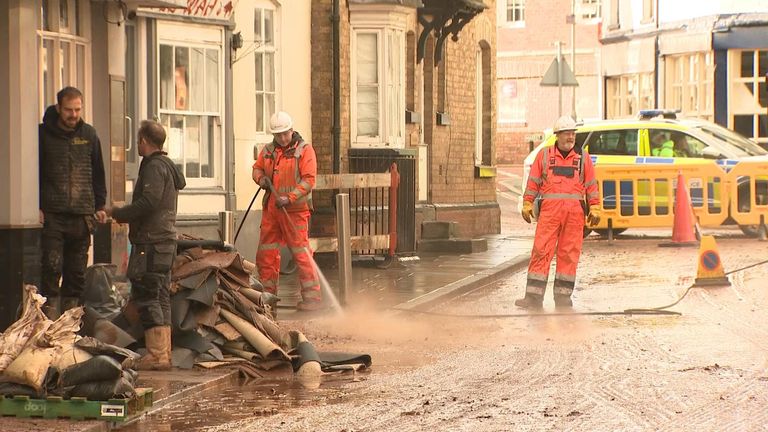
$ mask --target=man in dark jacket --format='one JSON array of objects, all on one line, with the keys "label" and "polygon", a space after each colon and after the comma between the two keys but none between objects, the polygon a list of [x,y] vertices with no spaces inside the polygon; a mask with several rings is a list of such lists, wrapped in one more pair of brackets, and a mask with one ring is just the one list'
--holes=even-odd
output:
[{"label": "man in dark jacket", "polygon": [[[106,183],[100,141],[94,128],[81,119],[83,93],[73,87],[66,87],[57,94],[57,104],[48,107],[39,128],[40,222],[43,226],[42,243],[41,292],[51,300],[53,309],[48,309],[54,314],[77,305],[84,290],[87,255],[95,220],[105,222]],[[63,277],[60,287],[58,282]]]},{"label": "man in dark jacket", "polygon": [[129,223],[129,238],[132,244],[132,249],[127,272],[131,282],[131,301],[137,306],[141,323],[145,331],[145,344],[148,352],[140,359],[136,368],[140,370],[168,370],[171,366],[171,357],[170,272],[176,249],[176,230],[175,226],[178,192],[186,186],[185,177],[162,150],[166,135],[163,126],[155,121],[146,120],[141,123],[138,133],[138,152],[142,159],[131,204],[121,208],[107,209],[107,213],[120,223]]}]

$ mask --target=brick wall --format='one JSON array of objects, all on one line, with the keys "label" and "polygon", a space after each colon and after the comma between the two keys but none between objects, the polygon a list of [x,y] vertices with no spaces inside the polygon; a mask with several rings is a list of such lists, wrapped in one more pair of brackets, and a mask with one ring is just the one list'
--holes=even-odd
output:
[{"label": "brick wall", "polygon": [[[477,16],[463,28],[456,42],[446,39],[444,62],[446,79],[445,88],[445,108],[450,117],[451,124],[445,126],[433,124],[430,160],[431,164],[430,202],[436,204],[475,203],[492,202],[496,200],[494,178],[475,178],[476,54],[481,42],[488,44],[490,53],[496,52],[495,30],[495,6],[486,2],[489,7],[485,12]],[[432,93],[427,89],[424,97],[431,97],[432,105],[438,107],[439,89],[439,76],[434,70]],[[495,109],[495,92],[490,92],[492,98],[490,114],[491,142],[494,141],[496,124]],[[495,58],[490,58],[490,77],[496,76]],[[495,158],[492,154],[489,163],[494,164]],[[435,122],[434,116],[425,120]],[[428,98],[425,104],[430,103]]]},{"label": "brick wall", "polygon": [[[488,212],[488,206],[496,205],[495,178],[475,178],[474,150],[475,146],[475,54],[482,41],[490,54],[486,63],[489,77],[496,77],[496,33],[495,0],[486,0],[487,10],[463,28],[457,42],[446,38],[445,69],[445,107],[451,118],[451,126],[435,126],[435,112],[437,108],[437,70],[427,61],[415,65],[415,49],[407,49],[406,83],[410,83],[413,88],[407,89],[406,104],[416,112],[422,106],[420,98],[425,97],[423,115],[426,123],[423,132],[418,124],[406,124],[406,146],[418,146],[424,132],[428,149],[429,185],[428,202],[436,204],[461,204],[464,211],[455,213],[468,225],[467,232],[473,235],[499,232],[500,228],[498,212]],[[333,111],[332,76],[332,23],[329,18],[332,11],[332,0],[314,0],[312,4],[312,140],[318,156],[319,172],[330,173],[332,169],[332,115]],[[348,172],[347,150],[350,145],[350,33],[348,5],[341,1],[341,82],[342,104],[341,172]],[[490,126],[490,143],[495,142],[496,124],[496,100],[495,81],[488,78],[492,90],[487,92],[491,98],[486,121]],[[417,41],[421,31],[414,12],[406,22],[407,40]],[[327,207],[330,203],[330,194],[317,194],[316,207]],[[497,220],[480,224],[474,222],[481,214]],[[495,148],[491,148],[490,164],[495,165]],[[440,213],[441,218],[453,213]],[[421,85],[428,82],[433,85],[429,87]]]},{"label": "brick wall", "polygon": [[[599,54],[598,25],[596,21],[576,21],[576,60],[575,69],[571,57],[571,24],[566,23],[566,16],[571,13],[571,0],[540,0],[526,3],[525,27],[513,28],[500,24],[497,33],[498,39],[497,80],[515,80],[518,84],[518,97],[525,98],[525,118],[515,123],[500,123],[497,132],[497,163],[521,163],[528,153],[529,145],[525,136],[542,133],[544,129],[551,127],[558,114],[558,87],[540,87],[540,81],[556,54],[555,41],[563,42],[562,51],[564,57],[576,74],[580,85],[576,89],[576,113],[578,118],[602,118],[602,101],[599,78]],[[573,100],[571,87],[564,87],[562,97],[562,114],[570,114]]]}]

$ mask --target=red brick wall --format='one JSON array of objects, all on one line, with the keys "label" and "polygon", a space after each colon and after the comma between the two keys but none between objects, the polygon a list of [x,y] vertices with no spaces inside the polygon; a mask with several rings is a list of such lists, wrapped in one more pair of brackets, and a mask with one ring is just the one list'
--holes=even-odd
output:
[{"label": "red brick wall", "polygon": [[[532,134],[539,134],[551,126],[558,115],[558,87],[540,87],[540,81],[555,56],[555,41],[563,42],[562,51],[564,57],[573,70],[571,51],[571,24],[566,23],[566,16],[571,13],[571,0],[539,0],[526,3],[525,27],[511,28],[501,23],[497,32],[498,40],[497,79],[524,81],[526,90],[525,99],[526,113],[524,121],[517,123],[500,123],[497,132],[497,163],[521,163],[528,152],[529,145],[525,138]],[[601,117],[602,99],[599,90],[599,53],[598,26],[595,21],[586,22],[576,21],[576,59],[575,72],[580,85],[576,89],[576,113],[578,118],[592,118]],[[572,91],[570,87],[564,87],[562,95],[562,114],[570,114],[572,105]]]},{"label": "red brick wall", "polygon": [[[435,78],[432,89],[416,88],[412,95],[408,90],[407,103],[418,111],[422,95],[430,100],[435,109],[424,108],[425,131],[421,131],[418,124],[406,124],[406,146],[417,146],[421,140],[420,134],[430,130],[435,131],[427,142],[429,157],[429,204],[462,204],[466,212],[454,212],[467,226],[466,230],[473,235],[500,232],[498,211],[488,213],[488,206],[496,203],[495,178],[475,178],[474,150],[475,146],[475,54],[482,40],[489,48],[489,77],[496,77],[496,12],[494,0],[486,0],[487,10],[463,28],[456,43],[447,37],[445,61],[446,79],[445,104],[451,119],[451,126],[434,126],[437,107],[437,83]],[[330,173],[332,165],[332,115],[333,111],[332,78],[332,23],[330,18],[333,0],[314,0],[312,4],[312,112],[313,142],[318,156],[319,172]],[[341,2],[341,65],[342,103],[341,141],[342,172],[348,172],[347,150],[350,144],[350,29],[347,2]],[[422,70],[437,77],[437,69],[425,62],[406,67],[406,73],[415,75],[414,79],[406,78],[420,87]],[[496,123],[496,102],[495,81],[491,78],[489,121],[491,142],[495,143]],[[412,32],[417,41],[422,29],[413,15],[405,32]],[[481,216],[497,220],[479,224],[473,220]],[[322,205],[330,201],[324,195],[318,194],[317,204]],[[415,62],[415,52],[408,50],[408,62]],[[454,213],[439,212],[439,218],[452,217]],[[495,165],[494,147],[490,162]],[[473,213],[475,217],[464,217]]]}]

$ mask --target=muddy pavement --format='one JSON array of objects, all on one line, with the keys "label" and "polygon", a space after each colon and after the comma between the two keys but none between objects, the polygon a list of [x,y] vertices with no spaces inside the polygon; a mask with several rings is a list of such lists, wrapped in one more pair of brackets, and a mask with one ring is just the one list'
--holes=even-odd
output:
[{"label": "muddy pavement", "polygon": [[[732,288],[693,289],[674,309],[681,316],[595,316],[488,318],[399,314],[358,305],[344,317],[287,323],[301,329],[322,350],[347,350],[370,353],[375,361],[371,372],[327,377],[321,382],[302,383],[289,377],[275,377],[170,407],[127,430],[286,431],[472,430],[478,431],[541,430],[635,431],[668,430],[675,431],[768,430],[768,324],[764,312],[768,302],[767,265],[732,274]],[[634,307],[652,307],[672,303],[690,286],[696,273],[697,250],[658,248],[659,238],[625,237],[611,244],[591,236],[587,241],[574,300],[574,311],[618,311]],[[458,315],[517,314],[513,301],[522,294],[525,275],[521,273],[453,300],[432,311]],[[726,272],[767,258],[768,244],[737,236],[717,241]],[[555,310],[548,290],[545,311]]]},{"label": "muddy pavement", "polygon": [[[201,396],[196,401],[179,403],[152,416],[128,430],[251,431],[412,431],[435,430],[468,431],[660,431],[768,431],[768,324],[764,311],[768,302],[767,265],[732,274],[732,288],[693,289],[674,309],[681,316],[588,316],[504,318],[481,318],[487,314],[521,314],[512,301],[523,294],[525,272],[469,293],[431,310],[466,317],[395,313],[381,310],[376,304],[354,304],[344,317],[285,323],[301,330],[322,350],[371,353],[374,364],[369,373],[327,376],[320,382],[299,382],[288,374]],[[593,235],[586,239],[573,310],[617,312],[629,308],[662,306],[676,301],[692,283],[696,273],[697,248],[669,249],[656,246],[669,238],[669,231],[629,231],[612,244]],[[768,258],[768,244],[739,236],[737,228],[715,231],[725,269],[729,271]],[[535,228],[516,217],[515,179],[510,176],[509,186],[498,195],[503,210],[502,225],[505,234],[531,236]],[[545,303],[545,311],[554,311],[550,286]]]}]

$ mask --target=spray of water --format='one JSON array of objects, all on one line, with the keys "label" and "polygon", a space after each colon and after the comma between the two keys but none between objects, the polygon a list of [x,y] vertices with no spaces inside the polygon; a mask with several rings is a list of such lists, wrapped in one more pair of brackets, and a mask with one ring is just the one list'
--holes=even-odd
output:
[{"label": "spray of water", "polygon": [[314,258],[310,258],[312,262],[314,268],[317,273],[320,282],[321,288],[323,292],[325,297],[333,308],[337,315],[342,316],[345,314],[334,292],[329,283],[315,261]]}]

